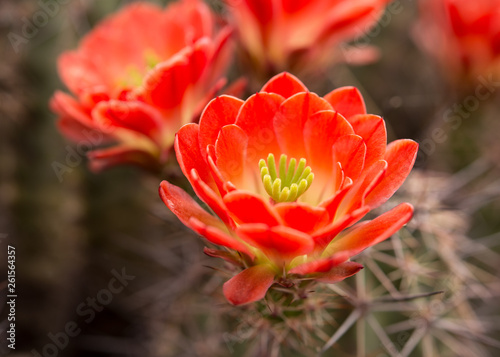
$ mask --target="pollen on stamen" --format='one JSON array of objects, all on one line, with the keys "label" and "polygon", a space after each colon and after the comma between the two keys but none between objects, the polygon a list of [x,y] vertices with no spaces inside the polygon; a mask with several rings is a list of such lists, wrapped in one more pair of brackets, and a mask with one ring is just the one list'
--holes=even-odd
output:
[{"label": "pollen on stamen", "polygon": [[306,159],[302,158],[297,162],[296,158],[291,158],[287,164],[287,157],[284,153],[280,156],[278,168],[276,165],[275,159],[273,154],[268,154],[267,161],[263,159],[259,160],[259,165],[262,182],[266,191],[275,202],[294,202],[311,186],[314,176],[310,167],[306,165]]}]

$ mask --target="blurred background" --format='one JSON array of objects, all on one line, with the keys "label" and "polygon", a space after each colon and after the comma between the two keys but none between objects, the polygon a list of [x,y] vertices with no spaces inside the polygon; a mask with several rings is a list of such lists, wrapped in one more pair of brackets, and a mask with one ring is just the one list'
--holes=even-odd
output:
[{"label": "blurred background", "polygon": [[[56,70],[56,58],[62,51],[76,48],[78,42],[98,21],[131,1],[117,0],[79,0],[51,1],[56,7],[45,9],[41,0],[1,0],[0,5],[0,244],[2,249],[0,287],[5,291],[7,244],[16,247],[16,288],[18,296],[16,310],[16,350],[5,347],[6,309],[3,295],[1,302],[2,315],[0,355],[23,356],[244,356],[234,345],[243,346],[242,341],[228,338],[241,324],[223,298],[221,286],[226,276],[212,273],[222,264],[202,254],[203,242],[176,220],[159,199],[157,189],[161,177],[148,176],[132,168],[115,168],[96,175],[86,168],[85,149],[67,141],[58,133],[55,125],[56,117],[48,108],[49,99],[56,89],[64,89]],[[377,33],[364,39],[381,48],[381,59],[362,68],[339,64],[324,74],[325,82],[305,83],[320,96],[341,85],[357,85],[367,101],[368,112],[382,115],[386,119],[391,141],[402,137],[416,139],[421,145],[416,170],[399,197],[417,205],[416,219],[400,237],[411,236],[425,252],[434,250],[439,253],[426,266],[439,270],[434,263],[447,251],[457,252],[458,264],[465,261],[473,274],[467,277],[485,287],[468,306],[492,318],[486,322],[476,315],[475,322],[482,327],[477,351],[486,356],[498,354],[500,326],[498,299],[498,281],[500,229],[500,182],[499,169],[500,95],[495,92],[472,111],[468,111],[456,129],[443,116],[448,109],[460,104],[475,87],[453,90],[441,69],[415,45],[413,24],[418,14],[416,1],[399,1],[400,10],[387,13],[381,20]],[[426,243],[422,236],[435,236],[436,227],[445,230],[453,242],[453,232],[471,244],[439,246]],[[8,34],[22,34],[23,28],[41,11],[47,14],[28,36],[14,37]],[[381,356],[392,355],[385,346],[375,341],[366,355]],[[449,289],[437,280],[418,291],[424,293]],[[339,356],[355,355],[354,349],[345,345],[337,351]],[[417,347],[407,355],[427,356],[425,347]],[[217,11],[223,11],[219,0],[207,1]],[[443,355],[460,355],[460,351],[449,349]],[[451,263],[442,268],[452,272],[457,265]],[[64,171],[56,171],[60,164],[65,166]],[[168,1],[153,1],[164,6]]]}]

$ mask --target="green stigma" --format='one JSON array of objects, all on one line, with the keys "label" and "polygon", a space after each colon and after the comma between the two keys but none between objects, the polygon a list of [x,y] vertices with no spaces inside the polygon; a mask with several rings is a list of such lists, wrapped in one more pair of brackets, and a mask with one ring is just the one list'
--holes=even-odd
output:
[{"label": "green stigma", "polygon": [[267,162],[263,159],[259,160],[259,165],[262,181],[266,191],[275,202],[293,202],[305,192],[309,188],[312,183],[314,176],[309,166],[306,167],[306,160],[302,157],[297,164],[296,158],[290,159],[287,167],[287,156],[283,154],[280,156],[278,172],[276,166],[275,159],[273,154],[268,154]]},{"label": "green stigma", "polygon": [[149,71],[154,68],[157,64],[161,62],[158,56],[154,52],[150,50],[146,50],[144,53],[144,58],[145,68],[140,68],[134,65],[127,67],[126,72],[126,77],[119,81],[119,85],[126,87],[130,86],[135,87],[139,87],[143,83],[144,77],[147,73]]}]

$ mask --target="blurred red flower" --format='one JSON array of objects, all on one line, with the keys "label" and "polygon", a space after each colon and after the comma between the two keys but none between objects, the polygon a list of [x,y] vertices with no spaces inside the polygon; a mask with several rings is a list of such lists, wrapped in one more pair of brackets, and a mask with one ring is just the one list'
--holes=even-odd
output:
[{"label": "blurred red flower", "polygon": [[[368,31],[378,20],[389,0],[314,0],[226,0],[233,23],[236,28],[250,66],[264,77],[284,71],[290,71],[302,75],[321,70],[335,62],[345,60],[338,45],[342,42],[350,41]],[[349,53],[349,58],[356,52],[356,62],[371,62],[374,58],[374,49],[367,47],[365,52],[359,49],[353,53]]]},{"label": "blurred red flower", "polygon": [[338,88],[322,98],[308,90],[298,79],[287,73],[273,77],[259,92],[245,101],[229,96],[220,96],[210,102],[203,112],[199,124],[186,124],[177,133],[175,146],[178,162],[199,198],[205,202],[218,217],[206,212],[183,190],[165,181],[161,183],[160,194],[165,204],[182,222],[214,244],[226,247],[228,252],[206,248],[206,253],[241,265],[244,270],[224,284],[224,294],[231,303],[238,305],[262,299],[273,282],[284,282],[305,276],[326,282],[337,282],[360,271],[362,265],[347,260],[366,248],[384,240],[401,228],[412,217],[413,207],[406,202],[373,220],[355,224],[372,209],[387,201],[404,181],[413,166],[418,145],[412,140],[399,140],[387,145],[385,124],[380,116],[366,114],[364,102],[358,90],[352,87]]},{"label": "blurred red flower", "polygon": [[79,142],[88,141],[91,136],[95,144],[112,144],[107,148],[89,152],[91,168],[97,171],[118,164],[135,164],[155,171],[164,164],[174,141],[175,133],[180,127],[196,118],[207,103],[224,84],[223,76],[230,57],[228,42],[230,31],[228,27],[216,32],[214,15],[201,0],[180,0],[163,9],[147,3],[135,3],[124,8],[101,23],[82,40],[78,50],[63,53],[58,59],[58,69],[62,79],[74,96],[58,91],[52,98],[51,107],[59,116],[59,128],[65,136]]},{"label": "blurred red flower", "polygon": [[496,73],[500,73],[500,0],[422,0],[421,5],[420,17],[415,30],[415,35],[420,46],[437,59],[452,78],[476,81],[478,76]]}]

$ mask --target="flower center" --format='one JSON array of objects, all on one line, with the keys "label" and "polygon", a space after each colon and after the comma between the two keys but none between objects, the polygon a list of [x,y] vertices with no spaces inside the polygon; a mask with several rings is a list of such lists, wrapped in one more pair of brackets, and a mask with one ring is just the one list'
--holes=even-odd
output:
[{"label": "flower center", "polygon": [[261,178],[266,191],[275,202],[293,202],[305,192],[310,186],[315,176],[308,165],[306,168],[306,159],[301,158],[298,163],[294,157],[290,159],[287,167],[287,156],[283,154],[280,156],[278,172],[276,166],[275,159],[273,154],[269,154],[266,162],[263,158],[259,162],[259,166],[261,174]]},{"label": "flower center", "polygon": [[126,77],[122,79],[119,84],[125,87],[131,86],[132,87],[138,87],[142,84],[145,74],[155,67],[159,63],[161,62],[160,58],[151,50],[147,49],[144,53],[144,59],[145,65],[144,69],[134,65],[129,66],[126,70]]}]

